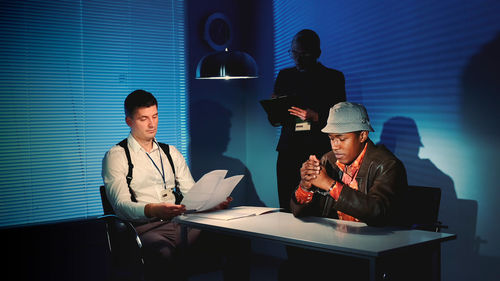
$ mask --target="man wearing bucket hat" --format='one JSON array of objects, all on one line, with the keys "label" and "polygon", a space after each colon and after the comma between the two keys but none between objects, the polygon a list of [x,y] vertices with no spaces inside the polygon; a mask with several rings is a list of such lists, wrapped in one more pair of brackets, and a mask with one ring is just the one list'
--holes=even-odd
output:
[{"label": "man wearing bucket hat", "polygon": [[407,187],[406,171],[401,161],[382,145],[377,146],[369,139],[368,134],[374,131],[371,125],[365,108],[360,104],[345,102],[340,102],[333,106],[330,110],[326,126],[322,130],[330,139],[332,150],[326,154],[319,160],[313,155],[302,165],[300,184],[296,188],[291,200],[291,208],[294,215],[299,216],[310,215],[364,222],[370,225],[383,225],[390,224],[395,217],[395,207]]}]

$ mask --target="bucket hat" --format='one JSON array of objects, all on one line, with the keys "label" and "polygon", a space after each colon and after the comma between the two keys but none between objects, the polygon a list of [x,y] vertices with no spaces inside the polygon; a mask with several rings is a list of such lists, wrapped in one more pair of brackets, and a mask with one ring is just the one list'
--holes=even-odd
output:
[{"label": "bucket hat", "polygon": [[326,125],[321,131],[325,133],[341,134],[346,133],[360,131],[374,131],[370,123],[368,115],[366,110],[364,106],[360,104],[348,102],[341,102],[336,104],[330,108],[329,114]]}]

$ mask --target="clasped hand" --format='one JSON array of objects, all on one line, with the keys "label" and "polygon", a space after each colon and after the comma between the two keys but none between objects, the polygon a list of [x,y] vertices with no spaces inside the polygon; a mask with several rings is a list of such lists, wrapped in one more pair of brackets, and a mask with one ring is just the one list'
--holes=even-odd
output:
[{"label": "clasped hand", "polygon": [[324,167],[320,163],[320,162],[315,155],[310,155],[308,161],[304,162],[300,170],[301,178],[300,186],[306,189],[310,189],[313,185],[317,187],[324,190],[328,190],[331,185],[333,181],[327,174]]}]

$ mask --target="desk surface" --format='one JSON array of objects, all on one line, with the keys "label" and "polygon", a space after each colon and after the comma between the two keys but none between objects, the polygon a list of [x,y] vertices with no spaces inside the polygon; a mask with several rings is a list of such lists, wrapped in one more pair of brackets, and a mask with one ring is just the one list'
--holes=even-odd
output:
[{"label": "desk surface", "polygon": [[456,235],[443,233],[387,227],[370,227],[363,223],[351,222],[325,218],[314,217],[296,218],[292,214],[283,212],[275,212],[266,214],[230,220],[219,220],[187,215],[183,215],[176,218],[177,222],[183,225],[196,228],[223,232],[250,238],[262,238],[286,244],[318,250],[350,255],[369,257],[377,257],[407,248],[455,239]]}]

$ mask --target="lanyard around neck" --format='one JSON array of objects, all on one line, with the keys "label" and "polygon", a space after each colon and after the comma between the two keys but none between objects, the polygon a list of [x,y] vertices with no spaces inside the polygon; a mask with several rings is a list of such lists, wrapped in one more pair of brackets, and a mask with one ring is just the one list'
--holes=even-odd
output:
[{"label": "lanyard around neck", "polygon": [[159,154],[160,162],[162,170],[160,172],[160,170],[154,161],[149,154],[150,153],[145,152],[148,157],[151,161],[161,176],[164,184],[164,188],[166,189],[165,173],[164,170],[161,154],[160,148],[157,142],[155,140],[154,142],[157,146],[157,147]]}]

